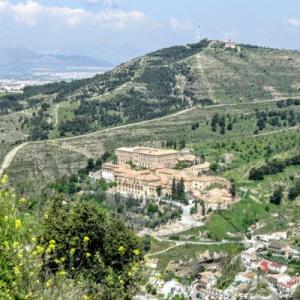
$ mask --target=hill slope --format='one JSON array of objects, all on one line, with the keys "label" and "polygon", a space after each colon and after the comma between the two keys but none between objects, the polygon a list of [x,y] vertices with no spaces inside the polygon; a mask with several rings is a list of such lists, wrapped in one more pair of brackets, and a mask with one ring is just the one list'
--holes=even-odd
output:
[{"label": "hill slope", "polygon": [[136,122],[161,116],[200,104],[207,105],[214,103],[236,103],[251,102],[258,100],[294,96],[300,93],[300,53],[296,51],[279,50],[242,45],[238,45],[235,49],[227,49],[223,43],[204,40],[198,43],[184,46],[177,46],[159,50],[121,65],[113,70],[89,79],[77,80],[70,83],[63,82],[50,84],[42,86],[25,88],[23,95],[17,95],[12,99],[0,98],[0,113],[5,114],[12,111],[35,107],[39,109],[44,102],[43,108],[36,112],[37,117],[28,120],[24,126],[28,128],[30,135],[32,139],[45,139],[49,137],[54,137],[76,135],[103,128],[127,123]]}]

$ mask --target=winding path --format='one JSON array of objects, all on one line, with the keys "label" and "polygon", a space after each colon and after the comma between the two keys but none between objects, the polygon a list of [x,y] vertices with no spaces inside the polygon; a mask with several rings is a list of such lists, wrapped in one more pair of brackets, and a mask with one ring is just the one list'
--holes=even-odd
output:
[{"label": "winding path", "polygon": [[229,241],[225,240],[220,242],[212,242],[214,241],[208,242],[210,241],[205,242],[187,241],[173,241],[175,240],[157,238],[158,241],[165,242],[172,242],[176,244],[165,249],[154,253],[147,254],[144,256],[149,257],[159,255],[167,252],[172,249],[180,246],[189,245],[217,245],[234,244],[238,243],[239,244],[247,244],[247,242],[245,241]]},{"label": "winding path", "polygon": [[9,167],[13,160],[19,150],[28,144],[29,144],[29,142],[18,145],[14,148],[8,153],[7,154],[4,159],[0,168],[0,177],[2,176],[6,168],[7,169]]},{"label": "winding path", "polygon": [[[153,122],[171,118],[175,117],[188,112],[199,108],[199,106],[195,106],[169,115],[168,115],[154,119],[147,120],[139,122],[112,127],[89,133],[75,136],[55,139],[44,141],[38,141],[26,142],[17,146],[7,153],[0,167],[0,178],[5,170],[9,167],[17,153],[21,149],[25,146],[30,144],[39,143],[46,143],[58,141],[64,141],[76,139],[83,137],[89,137],[94,136],[100,133],[105,133],[116,130],[128,128],[138,125],[141,125]],[[260,103],[273,102],[288,99],[300,98],[300,94],[299,96],[286,97],[256,101]],[[239,103],[233,103],[229,104],[219,104],[207,106],[207,108],[219,107],[236,106],[241,104]],[[261,135],[273,134],[277,132],[300,128],[297,126],[286,129],[260,134]]]}]

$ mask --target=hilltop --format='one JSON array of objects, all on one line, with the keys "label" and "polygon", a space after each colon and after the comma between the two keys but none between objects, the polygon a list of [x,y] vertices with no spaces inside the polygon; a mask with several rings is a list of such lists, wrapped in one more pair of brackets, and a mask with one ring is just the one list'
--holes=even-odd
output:
[{"label": "hilltop", "polygon": [[32,87],[26,87],[23,94],[8,99],[4,97],[0,100],[0,114],[6,114],[10,112],[36,108],[39,119],[29,117],[24,126],[28,129],[32,139],[45,139],[51,137],[67,136],[80,134],[107,127],[151,119],[195,106],[223,103],[245,103],[267,99],[294,96],[299,95],[300,81],[298,72],[300,64],[300,52],[257,47],[248,45],[237,45],[233,48],[227,48],[223,42],[203,40],[199,43],[180,46],[176,46],[159,50],[120,65],[112,70],[89,79],[77,80],[68,83],[62,82]]}]

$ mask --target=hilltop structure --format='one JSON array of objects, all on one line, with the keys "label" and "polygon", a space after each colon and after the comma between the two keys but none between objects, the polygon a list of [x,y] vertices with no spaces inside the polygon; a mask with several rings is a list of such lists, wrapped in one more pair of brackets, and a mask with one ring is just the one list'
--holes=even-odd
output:
[{"label": "hilltop structure", "polygon": [[225,47],[226,48],[235,49],[236,47],[236,43],[233,41],[229,39],[224,41]]},{"label": "hilltop structure", "polygon": [[[214,210],[220,208],[228,208],[234,201],[229,192],[231,184],[226,179],[218,177],[205,175],[209,168],[209,162],[204,162],[200,163],[200,160],[187,151],[179,151],[140,147],[132,148],[120,148],[116,150],[117,165],[110,162],[104,163],[100,172],[91,175],[95,178],[103,178],[108,181],[117,183],[112,189],[113,193],[120,193],[128,196],[131,195],[137,198],[158,198],[162,196],[168,196],[172,195],[172,184],[184,181],[185,192],[188,196],[205,202],[205,208]],[[179,163],[184,161],[190,164],[188,167],[181,169],[171,169]]]}]

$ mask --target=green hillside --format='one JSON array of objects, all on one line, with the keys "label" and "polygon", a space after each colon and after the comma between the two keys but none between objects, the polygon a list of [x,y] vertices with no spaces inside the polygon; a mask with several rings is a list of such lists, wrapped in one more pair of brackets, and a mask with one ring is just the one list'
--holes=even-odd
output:
[{"label": "green hillside", "polygon": [[26,87],[23,94],[11,95],[6,95],[0,98],[0,114],[27,109],[32,109],[32,114],[21,121],[20,125],[28,133],[30,139],[35,140],[76,135],[108,127],[150,119],[166,115],[187,108],[199,105],[207,105],[219,103],[246,103],[261,100],[296,96],[300,94],[300,80],[299,76],[300,58],[300,52],[257,47],[246,45],[239,45],[234,49],[229,49],[221,42],[203,40],[199,43],[182,46],[177,46],[159,50],[121,65],[110,71],[88,79],[48,84],[42,86]]}]

